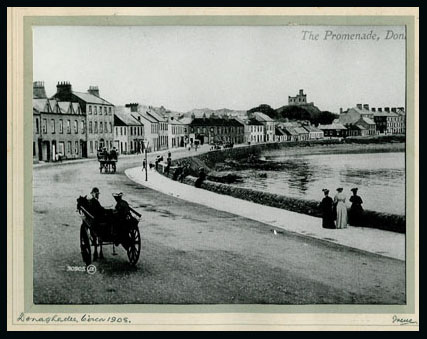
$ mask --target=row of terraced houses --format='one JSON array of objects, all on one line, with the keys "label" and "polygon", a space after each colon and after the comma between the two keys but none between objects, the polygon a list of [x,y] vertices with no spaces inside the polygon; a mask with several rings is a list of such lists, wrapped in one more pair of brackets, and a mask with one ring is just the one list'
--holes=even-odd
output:
[{"label": "row of terraced houses", "polygon": [[365,136],[377,134],[396,134],[405,132],[405,113],[403,108],[371,108],[359,104],[353,108],[340,112],[339,118],[329,125],[312,126],[308,121],[288,122],[275,121],[262,112],[249,113],[245,118],[221,116],[186,117],[168,113],[164,110],[137,103],[131,103],[121,106],[116,106],[102,97],[98,87],[92,86],[85,92],[74,91],[71,84],[67,82],[58,82],[56,94],[47,97],[43,82],[37,81],[33,83],[33,161],[54,161],[60,159],[70,159],[95,157],[99,149],[115,149],[121,154],[141,153],[145,150],[152,152],[188,146],[195,143],[202,144],[225,143],[240,144],[244,143],[251,144],[270,142],[300,141],[349,136]]}]

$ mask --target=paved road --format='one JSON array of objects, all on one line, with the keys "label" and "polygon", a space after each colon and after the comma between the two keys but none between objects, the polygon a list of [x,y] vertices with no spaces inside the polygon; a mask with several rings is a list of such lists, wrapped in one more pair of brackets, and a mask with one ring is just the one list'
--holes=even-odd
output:
[{"label": "paved road", "polygon": [[[140,186],[128,179],[124,174],[124,169],[140,165],[141,159],[130,157],[120,159],[117,174],[99,174],[97,163],[92,161],[35,168],[34,173],[34,300],[35,304],[54,303],[68,304],[109,303],[146,303],[221,304],[269,303],[278,304],[348,303],[405,304],[405,265],[403,261],[366,253],[285,232],[275,236],[268,225],[192,203],[186,202]],[[100,200],[103,206],[114,206],[114,200],[110,193],[121,191],[127,201],[144,215],[140,225],[142,237],[142,253],[136,268],[129,267],[124,249],[118,248],[119,255],[112,256],[110,246],[105,249],[106,259],[96,262],[97,272],[92,275],[83,272],[69,271],[67,267],[82,266],[79,244],[79,230],[81,221],[76,210],[76,197],[89,194],[91,186],[98,186],[101,192]]]}]

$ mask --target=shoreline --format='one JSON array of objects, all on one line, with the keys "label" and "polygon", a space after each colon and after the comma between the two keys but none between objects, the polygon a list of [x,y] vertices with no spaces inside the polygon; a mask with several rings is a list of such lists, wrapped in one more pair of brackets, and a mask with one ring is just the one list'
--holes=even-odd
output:
[{"label": "shoreline", "polygon": [[[304,145],[300,145],[286,148],[286,155],[306,155],[329,154],[349,154],[372,153],[379,153],[402,152],[406,152],[406,146],[404,142],[397,143],[375,144],[376,143],[368,144],[353,143],[337,144],[326,144]],[[279,152],[284,152],[284,148],[276,149],[264,151],[261,154],[269,154]]]}]

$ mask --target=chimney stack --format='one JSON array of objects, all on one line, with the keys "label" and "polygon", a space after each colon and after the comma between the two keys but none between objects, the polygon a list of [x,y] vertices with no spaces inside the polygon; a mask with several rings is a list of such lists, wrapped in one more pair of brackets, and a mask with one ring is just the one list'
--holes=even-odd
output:
[{"label": "chimney stack", "polygon": [[58,82],[56,88],[57,86],[57,92],[55,96],[61,101],[72,101],[72,87],[70,83],[66,81],[64,82]]},{"label": "chimney stack", "polygon": [[137,103],[131,103],[127,104],[124,106],[130,108],[130,111],[133,112],[138,112],[138,108],[139,104]]},{"label": "chimney stack", "polygon": [[98,97],[99,97],[99,90],[98,86],[90,86],[87,92]]},{"label": "chimney stack", "polygon": [[343,108],[341,106],[340,108],[340,114],[344,113],[343,112]]},{"label": "chimney stack", "polygon": [[36,81],[34,82],[33,83],[33,98],[38,99],[45,99],[47,98],[43,81]]},{"label": "chimney stack", "polygon": [[364,104],[363,107],[364,109],[369,111],[369,104]]},{"label": "chimney stack", "polygon": [[362,110],[363,109],[363,105],[362,104],[358,104],[356,105],[358,109]]},{"label": "chimney stack", "polygon": [[390,108],[388,107],[384,107],[384,111],[389,113],[390,112]]}]

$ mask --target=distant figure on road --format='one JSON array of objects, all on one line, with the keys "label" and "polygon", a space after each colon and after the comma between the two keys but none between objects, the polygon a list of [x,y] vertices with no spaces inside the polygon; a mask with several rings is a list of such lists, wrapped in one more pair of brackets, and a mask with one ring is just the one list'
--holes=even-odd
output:
[{"label": "distant figure on road", "polygon": [[168,156],[167,160],[167,164],[165,169],[165,173],[168,175],[169,175],[171,164],[172,166],[172,162],[170,161],[172,161],[170,156]]},{"label": "distant figure on road", "polygon": [[352,225],[361,225],[361,217],[363,213],[363,208],[362,206],[363,202],[360,196],[357,195],[358,189],[359,188],[352,188],[351,191],[353,192],[353,196],[350,197],[349,201],[352,203],[349,214],[349,224]]},{"label": "distant figure on road", "polygon": [[142,171],[147,170],[147,164],[145,159],[144,157],[143,162]]},{"label": "distant figure on road", "polygon": [[325,196],[322,200],[320,204],[320,207],[322,211],[322,227],[325,228],[330,229],[335,229],[334,218],[335,220],[333,208],[334,203],[332,198],[328,196],[329,192],[329,190],[327,189],[323,189],[324,195]]},{"label": "distant figure on road", "polygon": [[337,188],[337,193],[334,198],[334,203],[336,207],[336,228],[338,229],[347,228],[347,208],[345,203],[346,199],[346,196],[342,193],[343,189],[344,188]]}]

